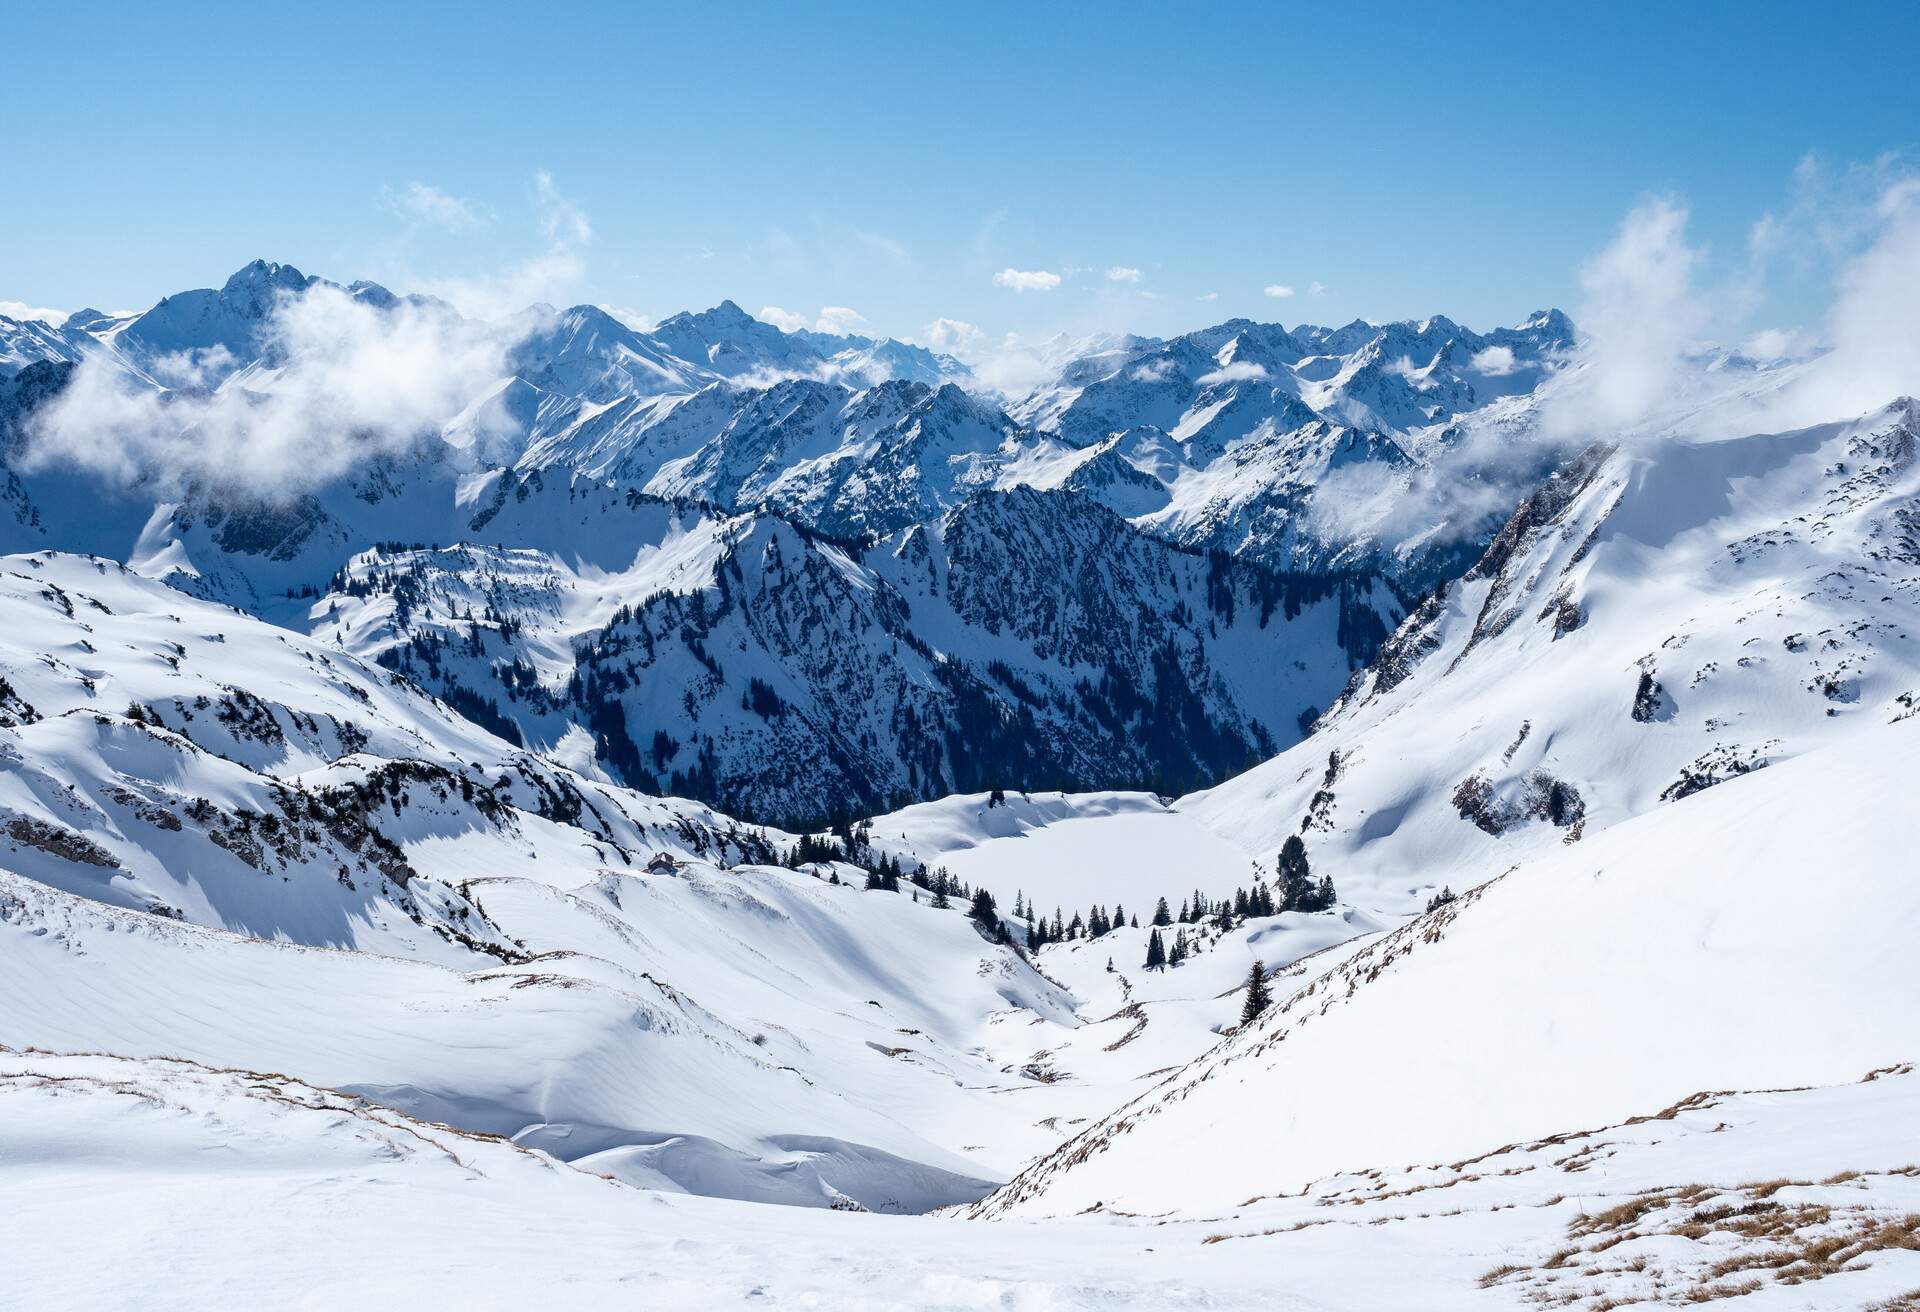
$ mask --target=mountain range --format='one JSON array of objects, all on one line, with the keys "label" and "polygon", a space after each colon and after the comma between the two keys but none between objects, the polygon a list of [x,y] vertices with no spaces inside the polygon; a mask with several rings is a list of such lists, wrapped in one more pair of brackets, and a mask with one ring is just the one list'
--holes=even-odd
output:
[{"label": "mountain range", "polygon": [[[1470,558],[1498,520],[1425,526],[1412,545],[1328,529],[1313,502],[1329,475],[1360,464],[1408,480],[1459,436],[1460,416],[1525,405],[1571,345],[1571,325],[1554,311],[1484,337],[1447,321],[1290,330],[1238,320],[1173,340],[1101,339],[1064,352],[1059,378],[1017,401],[973,388],[964,364],[905,343],[777,329],[727,303],[637,332],[596,307],[536,308],[491,335],[498,373],[317,483],[267,487],[200,468],[180,487],[142,470],[108,483],[62,464],[60,426],[88,421],[69,380],[82,369],[170,414],[210,395],[268,407],[331,349],[290,329],[291,310],[323,290],[382,317],[419,317],[464,344],[474,328],[440,303],[255,260],[218,288],[179,293],[139,315],[76,314],[61,326],[1,322],[0,424],[8,435],[6,548],[77,547],[131,563],[145,574],[382,658],[538,750],[578,735],[611,778],[794,824],[871,811],[981,785],[1181,790],[1215,781],[1294,741],[1422,591]],[[1287,653],[1280,680],[1252,649],[1272,636]],[[787,768],[802,753],[825,762],[817,771]],[[998,613],[1008,596],[1022,597],[1024,617]],[[612,660],[639,640],[646,658]]]},{"label": "mountain range", "polygon": [[[986,390],[962,362],[907,343],[782,330],[726,304],[641,331],[590,305],[482,325],[438,302],[260,263],[141,313],[0,324],[0,1191],[21,1203],[17,1286],[29,1298],[127,1296],[126,1264],[60,1260],[110,1210],[124,1251],[175,1301],[229,1297],[236,1243],[260,1279],[419,1299],[805,1303],[1410,1308],[1706,1302],[1894,1308],[1917,1285],[1913,943],[1920,911],[1905,849],[1920,737],[1920,403],[1902,396],[1810,426],[1743,427],[1806,363],[1703,355],[1671,405],[1637,427],[1566,426],[1554,412],[1585,367],[1579,330],[1554,310],[1486,334],[1440,319],[1331,328],[1229,322],[1182,336],[1057,343],[1055,376],[1019,397]],[[293,434],[292,466],[264,481],[250,457]]]}]

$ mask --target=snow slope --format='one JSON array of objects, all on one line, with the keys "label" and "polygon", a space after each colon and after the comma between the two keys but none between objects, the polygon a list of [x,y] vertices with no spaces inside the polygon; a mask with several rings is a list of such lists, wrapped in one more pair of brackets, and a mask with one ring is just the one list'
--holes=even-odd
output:
[{"label": "snow slope", "polygon": [[[938,910],[924,893],[867,892],[855,867],[776,867],[792,836],[740,824],[696,803],[640,796],[524,752],[461,719],[392,672],[223,606],[186,596],[107,560],[42,553],[0,563],[0,968],[0,1042],[277,1069],[479,1131],[505,1133],[651,1186],[773,1201],[909,1211],[973,1198],[1137,1087],[1146,1074],[1199,1056],[1235,1007],[1229,988],[1247,960],[1223,950],[1219,972],[1180,972],[1143,995],[1171,1003],[1141,1040],[1124,981],[1084,958],[1066,987],[979,935],[959,904]],[[670,874],[650,868],[655,851],[679,858]]]},{"label": "snow slope", "polygon": [[1216,789],[1181,800],[1180,810],[1252,852],[1274,852],[1289,833],[1303,834],[1310,857],[1336,871],[1343,896],[1386,913],[1411,914],[1443,885],[1456,888],[1747,771],[1827,745],[1911,710],[1920,684],[1920,544],[1913,515],[1920,488],[1920,412],[1905,400],[1859,419],[1788,433],[1707,442],[1673,438],[1587,453],[1525,502],[1480,562],[1457,584],[1417,609],[1301,745]]},{"label": "snow slope", "polygon": [[[1090,1217],[977,1225],[946,1217],[881,1217],[662,1195],[601,1179],[498,1140],[447,1130],[278,1075],[208,1069],[181,1062],[0,1052],[0,1192],[14,1204],[8,1288],[27,1307],[193,1309],[236,1301],[509,1308],[558,1299],[571,1308],[631,1307],[639,1289],[650,1307],[699,1309],[752,1304],[870,1309],[1186,1307],[1404,1312],[1530,1306],[1542,1297],[1592,1310],[1610,1297],[1664,1302],[1710,1295],[1736,1308],[1817,1309],[1887,1306],[1920,1284],[1920,1256],[1902,1243],[1920,1200],[1909,1162],[1920,1097],[1911,1071],[1820,1090],[1704,1096],[1659,1117],[1527,1144],[1454,1168],[1329,1178],[1298,1197],[1264,1199],[1200,1221]],[[405,1260],[379,1260],[398,1234],[406,1236]],[[98,1261],[102,1234],[111,1234],[115,1261]],[[1804,1251],[1837,1259],[1781,1266]]]},{"label": "snow slope", "polygon": [[[1912,1058],[1920,976],[1911,969],[1911,944],[1920,927],[1920,887],[1910,878],[1908,782],[1920,763],[1920,726],[1904,723],[1863,731],[1850,740],[1606,829],[1548,857],[1487,870],[1488,880],[1460,899],[1373,943],[1170,1081],[1108,1117],[981,1204],[980,1215],[1070,1215],[1094,1205],[1132,1212],[1217,1212],[1255,1195],[1291,1191],[1334,1171],[1442,1161],[1672,1103],[1698,1090],[1830,1084]],[[1169,1174],[1165,1162],[1206,1163]]]}]

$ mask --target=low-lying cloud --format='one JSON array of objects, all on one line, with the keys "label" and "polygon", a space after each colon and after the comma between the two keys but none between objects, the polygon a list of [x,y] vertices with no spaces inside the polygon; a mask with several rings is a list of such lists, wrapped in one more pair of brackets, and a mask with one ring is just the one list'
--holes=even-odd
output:
[{"label": "low-lying cloud", "polygon": [[1263,365],[1253,362],[1235,361],[1195,378],[1196,385],[1203,387],[1238,381],[1260,381],[1270,378],[1269,372]]},{"label": "low-lying cloud", "polygon": [[384,311],[324,283],[279,301],[266,323],[268,369],[237,376],[215,391],[196,386],[229,363],[221,349],[165,360],[179,390],[157,391],[103,351],[80,364],[66,389],[33,416],[22,464],[29,468],[65,464],[161,495],[177,494],[195,485],[236,487],[265,496],[291,495],[342,475],[374,455],[397,453],[426,438],[505,373],[513,334],[460,316],[445,307],[404,302]]},{"label": "low-lying cloud", "polygon": [[56,326],[64,322],[69,316],[68,312],[45,307],[39,307],[15,300],[0,300],[0,316],[17,320],[35,320]]},{"label": "low-lying cloud", "polygon": [[[1541,388],[1537,425],[1504,425],[1471,417],[1431,459],[1409,467],[1362,461],[1339,470],[1316,489],[1312,518],[1320,531],[1382,543],[1445,543],[1477,531],[1519,502],[1555,463],[1591,442],[1639,443],[1674,435],[1704,439],[1793,429],[1868,414],[1900,396],[1920,391],[1920,182],[1883,160],[1831,176],[1807,162],[1800,167],[1789,207],[1756,223],[1745,263],[1711,279],[1707,250],[1689,235],[1689,208],[1676,197],[1654,197],[1635,207],[1581,271],[1576,345]],[[1813,328],[1754,328],[1745,324],[1775,278],[1806,277],[1813,268],[1830,270],[1831,302]],[[1497,376],[1514,362],[1489,350],[1472,360],[1481,373]],[[1719,342],[1738,343],[1748,359],[1734,362]]]}]

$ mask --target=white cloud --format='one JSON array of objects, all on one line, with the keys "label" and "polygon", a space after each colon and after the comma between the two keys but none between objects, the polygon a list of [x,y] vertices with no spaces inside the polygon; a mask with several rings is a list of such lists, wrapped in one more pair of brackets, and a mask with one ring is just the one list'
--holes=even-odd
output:
[{"label": "white cloud", "polygon": [[1258,363],[1236,361],[1227,364],[1216,370],[1202,375],[1195,380],[1196,384],[1203,387],[1229,382],[1266,380],[1270,376],[1266,368]]},{"label": "white cloud", "polygon": [[48,308],[31,306],[23,302],[11,300],[0,300],[0,315],[17,320],[39,320],[56,326],[64,321],[68,316],[68,312]]},{"label": "white cloud", "polygon": [[965,321],[942,317],[927,325],[924,331],[928,346],[935,351],[958,355],[975,349],[983,337],[982,331],[974,325]]},{"label": "white cloud", "polygon": [[806,328],[808,323],[807,316],[773,305],[767,305],[760,310],[758,318],[786,332],[793,332]]},{"label": "white cloud", "polygon": [[1509,347],[1496,345],[1488,347],[1472,356],[1470,362],[1471,367],[1481,373],[1490,376],[1504,376],[1513,373],[1516,367],[1516,359],[1513,350]]},{"label": "white cloud", "polygon": [[1025,271],[1008,267],[993,275],[992,282],[996,286],[1022,293],[1029,291],[1050,291],[1058,287],[1062,281],[1061,275],[1046,271]]},{"label": "white cloud", "polygon": [[[515,335],[433,306],[407,303],[382,311],[330,286],[318,285],[277,305],[267,321],[268,345],[286,363],[251,388],[163,394],[136,380],[102,354],[83,361],[64,392],[34,415],[24,462],[30,466],[64,462],[119,481],[141,481],[165,495],[195,483],[273,498],[291,495],[339,476],[376,456],[437,439],[441,425],[504,375]],[[182,382],[205,376],[223,362],[201,354],[169,362]]]},{"label": "white cloud", "polygon": [[815,324],[816,331],[838,335],[848,335],[857,332],[859,326],[865,322],[864,316],[849,307],[839,306],[827,306],[822,308]]},{"label": "white cloud", "polygon": [[472,201],[455,196],[429,184],[413,181],[397,191],[391,188],[384,189],[388,206],[422,221],[455,233],[482,225],[489,217],[482,208]]},{"label": "white cloud", "polygon": [[1139,283],[1143,276],[1142,271],[1138,268],[1123,266],[1112,266],[1107,269],[1106,277],[1108,281],[1119,283]]},{"label": "white cloud", "polygon": [[200,388],[215,384],[229,373],[238,363],[230,350],[221,343],[211,347],[165,354],[152,360],[146,369],[156,380],[169,387]]},{"label": "white cloud", "polygon": [[[1653,199],[1635,208],[1581,272],[1584,299],[1575,318],[1581,337],[1565,367],[1543,385],[1541,423],[1532,440],[1517,441],[1508,425],[1467,420],[1463,436],[1423,468],[1396,468],[1381,462],[1354,462],[1328,475],[1315,490],[1310,519],[1320,533],[1393,544],[1413,534],[1432,544],[1477,531],[1510,511],[1561,458],[1592,440],[1635,442],[1673,429],[1706,437],[1784,431],[1872,412],[1899,396],[1920,393],[1920,209],[1920,180],[1880,161],[1830,177],[1803,160],[1790,207],[1756,225],[1750,249],[1753,267],[1714,284],[1701,285],[1702,252],[1687,241],[1687,209],[1676,199]],[[1793,357],[1777,391],[1756,390],[1747,371],[1709,371],[1703,338],[1710,328],[1722,332],[1766,297],[1762,277],[1774,266],[1799,276],[1835,265],[1835,294],[1821,333],[1824,351],[1805,333],[1775,328],[1748,334],[1742,350],[1761,359]]]},{"label": "white cloud", "polygon": [[1328,289],[1322,282],[1316,280],[1310,284],[1307,290],[1307,294],[1311,296],[1317,296],[1324,295]]},{"label": "white cloud", "polygon": [[1263,290],[1265,295],[1271,298],[1288,298],[1295,295],[1295,290],[1292,286],[1278,283],[1265,286]]},{"label": "white cloud", "polygon": [[1059,360],[1048,356],[1043,347],[1038,349],[1025,343],[1017,333],[1008,332],[998,347],[983,352],[970,365],[975,379],[982,388],[1009,397],[1024,395],[1040,384],[1054,377],[1058,370]]},{"label": "white cloud", "polygon": [[815,318],[774,305],[765,305],[757,317],[788,333],[810,328],[817,332],[842,336],[855,334],[866,321],[863,315],[846,306],[823,306]]},{"label": "white cloud", "polygon": [[1204,302],[1213,302],[1218,300],[1219,294],[1217,291],[1209,291],[1198,298]]},{"label": "white cloud", "polygon": [[1152,382],[1164,381],[1174,370],[1174,363],[1171,359],[1162,357],[1148,362],[1134,369],[1129,376],[1135,381]]},{"label": "white cloud", "polygon": [[1576,321],[1583,335],[1576,352],[1579,368],[1543,401],[1542,418],[1547,433],[1554,438],[1610,436],[1643,420],[1674,393],[1686,366],[1685,355],[1697,346],[1710,320],[1706,300],[1693,281],[1702,254],[1686,241],[1688,210],[1673,198],[1653,198],[1631,210],[1613,238],[1580,272],[1584,298]]}]

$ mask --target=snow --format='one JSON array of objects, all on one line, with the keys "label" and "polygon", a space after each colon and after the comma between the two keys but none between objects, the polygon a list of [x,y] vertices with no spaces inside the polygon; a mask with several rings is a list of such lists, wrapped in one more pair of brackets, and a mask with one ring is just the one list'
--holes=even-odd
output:
[{"label": "snow", "polygon": [[986,885],[1005,897],[1022,890],[1048,906],[1083,911],[1097,902],[1110,907],[1117,902],[1144,916],[1163,895],[1175,905],[1196,888],[1216,899],[1271,875],[1271,856],[1265,870],[1256,870],[1251,855],[1149,793],[1031,794],[1007,793],[1004,803],[990,806],[988,794],[955,795],[872,819],[875,844],[932,867],[943,867],[970,884]]},{"label": "snow", "polygon": [[[1859,732],[1844,748],[1826,748],[1622,823],[1550,855],[1490,876],[1465,898],[1359,951],[1324,985],[1298,991],[1245,1032],[1030,1171],[987,1205],[1016,1214],[1071,1215],[1095,1204],[1130,1211],[1216,1212],[1252,1195],[1290,1192],[1334,1171],[1450,1160],[1506,1143],[1623,1118],[1707,1090],[1831,1084],[1910,1059],[1920,977],[1911,967],[1911,945],[1920,928],[1920,885],[1909,879],[1907,782],[1920,765],[1920,727],[1907,722]],[[1205,1159],[1208,1166],[1168,1175],[1161,1163]],[[1223,1134],[1233,1136],[1232,1154],[1209,1153]]]},{"label": "snow", "polygon": [[[580,1308],[736,1306],[947,1309],[1164,1307],[1431,1310],[1526,1305],[1527,1294],[1678,1294],[1735,1283],[1707,1275],[1713,1264],[1771,1249],[1727,1230],[1694,1240],[1663,1232],[1713,1205],[1746,1204],[1753,1181],[1783,1181],[1761,1205],[1828,1208],[1830,1219],[1803,1227],[1808,1237],[1920,1211],[1920,1185],[1888,1153],[1920,1123],[1920,1092],[1911,1073],[1803,1092],[1713,1096],[1672,1116],[1517,1147],[1476,1167],[1329,1179],[1300,1197],[1260,1200],[1199,1220],[1104,1218],[980,1225],[943,1217],[896,1217],[786,1208],[651,1192],[601,1178],[506,1143],[430,1125],[281,1076],[213,1070],[178,1062],[0,1052],[0,1188],[12,1203],[8,1287],[24,1306],[194,1308],[245,1301],[514,1308],[535,1301]],[[1883,1247],[1814,1280],[1766,1289],[1769,1309],[1863,1307],[1920,1284],[1920,1254]],[[1562,1267],[1547,1262],[1611,1208],[1670,1196],[1693,1184],[1695,1203],[1646,1211],[1648,1237],[1620,1241],[1604,1226],[1575,1247],[1614,1239],[1611,1249]],[[100,1235],[112,1234],[114,1261],[99,1261]],[[405,1260],[386,1260],[399,1235]]]},{"label": "snow", "polygon": [[[1288,329],[1236,320],[1178,338],[1044,343],[1051,381],[1006,405],[963,391],[964,365],[895,341],[776,329],[728,303],[639,333],[593,307],[527,312],[508,362],[421,435],[300,499],[199,489],[163,503],[65,469],[6,470],[0,651],[0,1185],[9,1213],[9,1294],[31,1306],[197,1306],[287,1301],[571,1306],[1458,1307],[1720,1299],[1767,1307],[1868,1306],[1920,1288],[1920,1079],[1912,1071],[1920,894],[1907,874],[1920,626],[1920,414],[1910,400],[1798,432],[1729,436],[1715,408],[1776,386],[1794,368],[1713,353],[1656,420],[1569,461],[1495,536],[1397,504],[1464,447],[1530,441],[1545,397],[1579,379],[1564,315],[1480,335],[1447,320]],[[1168,926],[1192,951],[1180,967],[1147,971],[1145,928],[1016,951],[919,891],[870,891],[855,865],[780,866],[798,836],[618,784],[675,787],[708,770],[706,791],[823,816],[863,797],[874,851],[951,875],[1044,915],[1219,898],[1264,879],[1291,834],[1339,890],[1331,912]],[[121,368],[136,387],[271,388],[286,369],[274,307],[322,280],[264,261],[136,315],[0,325],[0,437],[80,359]],[[1232,739],[1184,777],[1219,778],[1326,706],[1313,737],[1201,793],[1020,791],[1065,777],[1150,781],[1128,738]],[[1451,532],[1493,545],[1349,681],[1355,636],[1447,568]],[[1283,605],[1197,548],[1321,571]],[[1358,476],[1380,493],[1341,520],[1315,510],[1327,488]],[[1146,689],[1194,695],[1186,720],[1120,711]],[[1242,1026],[1242,988],[1258,962],[1276,1002]],[[514,741],[470,722],[379,660],[426,680]],[[603,755],[610,711],[633,739],[625,765]],[[379,311],[401,299],[357,283],[344,292]],[[920,801],[952,779],[1003,787]]]}]

